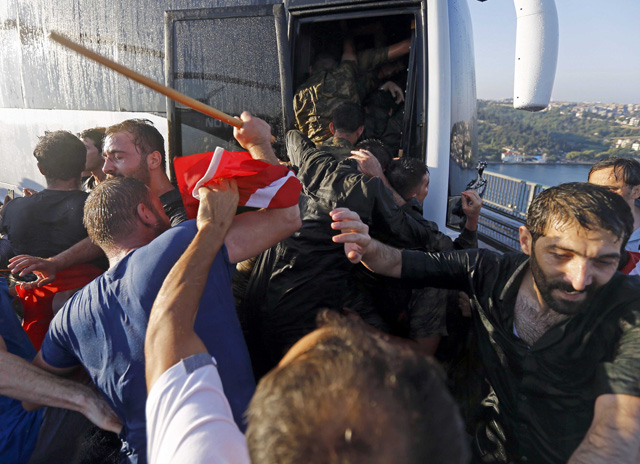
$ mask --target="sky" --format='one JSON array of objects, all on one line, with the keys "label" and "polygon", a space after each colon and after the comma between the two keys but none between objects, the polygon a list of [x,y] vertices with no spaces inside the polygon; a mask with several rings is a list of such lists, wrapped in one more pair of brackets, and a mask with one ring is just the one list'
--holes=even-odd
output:
[{"label": "sky", "polygon": [[[627,103],[640,104],[640,0],[555,0],[559,22],[559,54],[554,86],[551,97],[552,101]],[[494,100],[513,97],[513,87],[516,23],[514,0],[488,0],[484,2],[468,0],[473,26],[477,89],[477,98]]]}]

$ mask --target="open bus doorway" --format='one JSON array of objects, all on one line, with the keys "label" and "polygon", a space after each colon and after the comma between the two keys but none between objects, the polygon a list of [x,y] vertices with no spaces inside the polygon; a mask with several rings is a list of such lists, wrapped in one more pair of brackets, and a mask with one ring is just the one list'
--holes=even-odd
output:
[{"label": "open bus doorway", "polygon": [[[410,156],[424,159],[423,109],[424,87],[423,64],[419,50],[421,41],[416,39],[416,13],[401,8],[378,11],[355,11],[348,14],[304,18],[292,23],[292,78],[294,94],[305,85],[315,60],[320,55],[333,58],[336,65],[340,63],[346,38],[352,37],[356,52],[381,48],[409,39],[411,46],[409,53],[379,66],[369,73],[359,68],[357,83],[358,101],[365,109],[367,116],[363,138],[381,138],[395,156]],[[399,86],[404,96],[404,102],[397,103],[388,90],[380,90],[380,86],[389,80]]]}]

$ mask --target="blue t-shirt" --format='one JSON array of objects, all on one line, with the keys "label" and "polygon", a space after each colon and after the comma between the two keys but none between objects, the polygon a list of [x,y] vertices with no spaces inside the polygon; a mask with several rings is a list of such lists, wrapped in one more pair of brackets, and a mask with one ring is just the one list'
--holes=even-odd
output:
[{"label": "blue t-shirt", "polygon": [[[64,368],[82,364],[114,410],[124,423],[122,438],[126,440],[124,449],[131,463],[146,463],[145,401],[146,395],[144,360],[144,343],[149,314],[156,296],[166,276],[192,240],[196,232],[195,221],[188,221],[172,228],[149,244],[130,253],[118,263],[74,295],[53,320],[41,349],[44,360],[53,367]],[[255,390],[255,383],[247,348],[237,316],[231,289],[231,279],[234,267],[229,262],[224,246],[212,265],[195,322],[195,329],[210,353],[216,358],[225,393],[230,403],[236,423],[244,430],[243,415]]]},{"label": "blue t-shirt", "polygon": [[[0,396],[0,464],[20,464],[28,461],[36,444],[41,424],[43,409],[30,412],[23,409],[21,402],[5,396]],[[0,335],[4,339],[8,352],[24,359],[30,362],[36,355],[36,351],[28,337],[20,324],[11,304],[12,299],[5,279],[0,277]]]}]

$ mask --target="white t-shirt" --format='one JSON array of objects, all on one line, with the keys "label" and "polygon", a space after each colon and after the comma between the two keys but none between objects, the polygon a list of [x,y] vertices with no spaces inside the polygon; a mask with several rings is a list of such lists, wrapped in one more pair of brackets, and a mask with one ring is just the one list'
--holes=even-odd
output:
[{"label": "white t-shirt", "polygon": [[146,405],[148,463],[152,464],[187,463],[191,464],[206,463],[215,464],[219,463],[250,464],[249,456],[245,437],[235,424],[228,401],[224,394],[222,384],[217,369],[215,359],[205,353],[200,353],[176,364],[163,373],[157,380],[149,393]]}]

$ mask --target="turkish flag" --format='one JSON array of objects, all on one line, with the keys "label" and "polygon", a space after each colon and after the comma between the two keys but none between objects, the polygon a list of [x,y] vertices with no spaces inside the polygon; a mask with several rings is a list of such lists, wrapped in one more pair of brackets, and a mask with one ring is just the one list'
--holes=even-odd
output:
[{"label": "turkish flag", "polygon": [[239,192],[239,205],[260,208],[286,208],[297,204],[299,195],[302,187],[294,172],[282,165],[275,165],[259,160],[253,159],[249,153],[227,151],[218,146],[215,151],[176,158],[174,162],[174,166],[179,188],[187,215],[191,219],[196,218],[199,202],[198,189],[202,186],[215,182],[221,179],[235,179],[237,183]]}]

